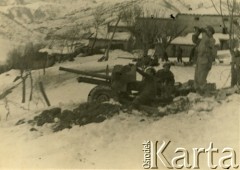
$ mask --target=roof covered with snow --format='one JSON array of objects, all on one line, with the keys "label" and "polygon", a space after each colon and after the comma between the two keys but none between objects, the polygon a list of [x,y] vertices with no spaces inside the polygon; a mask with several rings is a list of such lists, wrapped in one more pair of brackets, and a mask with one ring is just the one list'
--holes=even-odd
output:
[{"label": "roof covered with snow", "polygon": [[[130,39],[131,35],[131,33],[129,32],[115,32],[113,39],[114,40],[124,41],[128,41]],[[97,38],[98,39],[102,39],[107,40],[111,39],[113,33],[111,32],[107,33],[101,32],[102,33],[98,33]],[[92,39],[95,37],[95,34],[94,34],[89,38]]]},{"label": "roof covered with snow", "polygon": [[[129,26],[128,23],[121,21],[120,20],[117,26],[120,27],[128,27]],[[115,26],[116,25],[116,21],[113,21],[109,23],[109,26]]]},{"label": "roof covered with snow", "polygon": [[75,48],[71,48],[67,47],[57,48],[56,47],[51,49],[47,48],[44,48],[39,50],[39,52],[45,52],[49,54],[49,55],[54,54],[70,54],[74,52]]},{"label": "roof covered with snow", "polygon": [[[193,33],[189,33],[185,36],[180,36],[175,38],[171,43],[172,44],[187,45],[194,45],[194,43],[192,41],[192,37]],[[227,40],[229,39],[229,35],[227,34],[219,33],[215,33],[213,36],[216,41],[216,45],[219,45],[220,44],[220,40]],[[203,36],[200,34],[199,38],[200,38]]]}]

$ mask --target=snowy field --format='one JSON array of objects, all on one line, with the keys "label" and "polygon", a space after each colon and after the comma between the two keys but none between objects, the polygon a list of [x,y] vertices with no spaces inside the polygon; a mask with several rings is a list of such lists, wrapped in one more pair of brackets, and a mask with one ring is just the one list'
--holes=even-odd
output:
[{"label": "snowy field", "polygon": [[[135,110],[130,114],[122,112],[100,123],[92,123],[81,127],[76,125],[70,129],[66,129],[54,133],[51,129],[53,125],[47,122],[44,126],[33,126],[27,123],[16,126],[16,122],[22,119],[30,120],[44,110],[60,106],[63,110],[76,108],[79,104],[87,101],[88,93],[95,86],[83,83],[78,83],[76,79],[78,75],[70,73],[59,71],[59,66],[87,71],[103,72],[108,65],[110,69],[117,64],[128,64],[132,60],[117,57],[134,57],[132,54],[118,50],[110,51],[110,60],[106,62],[97,62],[101,55],[78,58],[73,62],[59,63],[45,70],[47,74],[43,76],[43,70],[32,70],[34,85],[32,102],[28,102],[30,90],[30,80],[25,81],[27,87],[26,104],[21,104],[22,88],[20,80],[12,82],[20,74],[18,70],[11,70],[0,75],[0,169],[114,169],[142,169],[143,157],[143,142],[147,140],[163,142],[168,140],[172,142],[163,154],[169,159],[173,157],[176,147],[186,148],[189,152],[189,163],[193,164],[193,155],[192,148],[208,148],[211,141],[220,153],[214,153],[213,163],[217,164],[218,159],[223,156],[222,149],[226,147],[231,147],[236,151],[237,163],[240,164],[239,120],[240,110],[240,94],[233,94],[220,101],[215,100],[215,98],[202,98],[191,92],[188,98],[198,98],[201,102],[192,100],[192,105],[189,110],[175,114],[170,114],[163,117],[148,117],[143,113]],[[154,14],[168,18],[171,14],[175,15],[180,12],[188,14],[194,12],[201,14],[216,14],[211,1],[207,0],[190,1],[185,0],[69,0],[0,0],[0,4],[5,4],[0,7],[0,65],[6,63],[8,52],[19,45],[28,41],[39,42],[49,33],[55,32],[60,37],[71,27],[79,26],[93,31],[93,13],[100,5],[104,24],[116,19],[115,14],[122,10],[126,5],[137,4],[141,6],[145,14],[150,16]],[[208,82],[216,83],[218,89],[230,86],[230,64],[214,64],[208,78]],[[194,77],[194,66],[183,67],[174,65],[171,69],[175,76],[176,82],[185,82]],[[38,83],[42,81],[51,104],[51,108],[47,106],[40,92]],[[200,169],[207,169],[207,154],[200,154]],[[227,51],[218,51],[218,58],[230,62]],[[12,86],[16,86],[8,96],[1,99],[1,94]],[[159,169],[166,169],[162,164],[158,162]],[[220,1],[214,0],[218,8]],[[162,64],[155,69],[162,69]],[[33,127],[37,131],[30,131]],[[139,81],[142,76],[138,75]],[[41,16],[37,15],[40,11]]]},{"label": "snowy field", "polygon": [[[33,100],[31,103],[21,104],[21,86],[19,86],[5,99],[0,100],[0,134],[1,138],[0,145],[0,168],[16,168],[20,169],[45,168],[74,168],[78,169],[83,168],[126,168],[137,169],[142,168],[143,153],[142,150],[142,144],[144,140],[171,140],[170,148],[165,152],[166,157],[172,157],[175,148],[180,146],[189,149],[191,158],[191,148],[196,147],[201,147],[208,148],[210,142],[220,149],[220,153],[216,158],[220,155],[223,147],[232,147],[237,151],[238,161],[239,163],[239,132],[240,96],[236,94],[230,96],[225,100],[220,103],[215,102],[213,110],[209,112],[193,109],[188,111],[162,117],[150,118],[145,116],[141,113],[134,110],[132,114],[122,113],[101,123],[92,123],[81,127],[75,126],[71,129],[66,129],[57,133],[53,133],[50,129],[51,124],[46,124],[42,127],[36,127],[39,131],[30,131],[31,126],[27,124],[23,124],[18,126],[13,125],[19,120],[25,118],[30,119],[38,114],[47,107],[43,100],[37,87],[34,89]],[[86,101],[89,92],[93,86],[85,84],[79,84],[76,79],[79,75],[63,72],[58,70],[59,66],[73,68],[88,71],[95,71],[104,70],[108,64],[111,69],[116,64],[128,64],[131,60],[117,58],[119,57],[133,57],[132,54],[118,50],[110,52],[111,59],[107,62],[96,62],[100,55],[81,58],[77,58],[75,62],[69,62],[58,64],[46,70],[46,75],[42,77],[42,70],[37,70],[33,71],[34,81],[43,80],[52,107],[59,106],[63,108],[73,108],[82,102]],[[218,88],[226,87],[230,85],[230,66],[224,65],[214,65],[210,73],[208,79],[209,82],[216,83]],[[173,66],[171,69],[175,76],[176,82],[185,82],[193,78],[194,72],[194,67],[189,67]],[[0,92],[19,82],[12,82],[19,73],[16,69],[0,75]],[[201,169],[206,169],[206,156],[202,155],[200,161]],[[213,101],[213,98],[207,98],[206,101]],[[9,115],[6,121],[6,116],[9,109]],[[163,165],[159,163],[159,168],[162,169]],[[29,84],[27,84],[27,92],[29,92]],[[155,69],[161,69],[161,65]]]}]

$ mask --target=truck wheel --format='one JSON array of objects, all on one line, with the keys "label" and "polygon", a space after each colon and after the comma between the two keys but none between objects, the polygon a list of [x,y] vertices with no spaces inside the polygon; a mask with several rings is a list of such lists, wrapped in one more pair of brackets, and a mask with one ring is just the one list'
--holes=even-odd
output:
[{"label": "truck wheel", "polygon": [[88,96],[88,102],[97,102],[101,103],[107,101],[111,100],[109,99],[112,98],[112,91],[110,87],[106,86],[97,86],[93,88],[90,92]]}]

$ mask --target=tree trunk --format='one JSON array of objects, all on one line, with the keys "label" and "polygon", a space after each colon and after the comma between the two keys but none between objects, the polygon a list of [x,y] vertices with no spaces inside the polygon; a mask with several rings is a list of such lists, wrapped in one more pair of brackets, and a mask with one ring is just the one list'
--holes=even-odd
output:
[{"label": "tree trunk", "polygon": [[96,28],[96,34],[94,38],[94,41],[91,48],[91,54],[93,54],[93,49],[94,49],[97,38],[98,32],[98,28]]},{"label": "tree trunk", "polygon": [[22,80],[22,103],[25,103],[26,93],[26,80],[27,76],[23,76],[24,72],[23,68],[22,70],[21,68],[20,73],[21,75],[20,76]]},{"label": "tree trunk", "polygon": [[0,100],[1,100],[7,97],[7,95],[11,94],[13,89],[14,89],[19,85],[23,82],[21,82],[11,87],[4,91],[0,94]]},{"label": "tree trunk", "polygon": [[106,62],[109,58],[109,51],[111,47],[111,44],[115,34],[119,21],[120,23],[121,16],[119,16],[115,26],[110,40],[108,44],[108,46],[105,52],[105,60]]},{"label": "tree trunk", "polygon": [[155,45],[155,49],[154,56],[158,58],[159,59],[161,55],[160,53],[161,49],[161,47],[157,42]]},{"label": "tree trunk", "polygon": [[231,66],[231,87],[235,86],[237,83],[237,73],[235,68],[234,68],[234,64],[232,64],[233,66]]},{"label": "tree trunk", "polygon": [[30,92],[29,101],[32,101],[33,87],[33,80],[31,71],[29,71],[30,81]]},{"label": "tree trunk", "polygon": [[51,106],[50,102],[47,96],[42,82],[39,82],[40,91],[42,94],[44,98],[44,99],[48,106]]},{"label": "tree trunk", "polygon": [[148,43],[144,43],[143,46],[143,57],[147,56],[148,55],[149,45]]},{"label": "tree trunk", "polygon": [[106,68],[106,76],[109,76],[109,71],[110,73],[109,69],[109,65],[107,65]]},{"label": "tree trunk", "polygon": [[237,73],[238,75],[236,65],[235,53],[231,50],[230,49],[232,58],[231,67],[231,87],[235,86],[238,82],[237,77]]},{"label": "tree trunk", "polygon": [[231,68],[231,86],[234,87],[232,86],[236,85],[237,81],[237,76],[236,71],[234,65],[235,67],[235,60],[234,47],[233,40],[234,42],[234,37],[232,36],[234,32],[233,27],[233,10],[232,8],[231,13],[229,13],[230,17],[230,23],[229,38],[230,52],[232,57],[231,60],[232,61]]},{"label": "tree trunk", "polygon": [[26,78],[22,77],[22,103],[25,103],[26,93]]},{"label": "tree trunk", "polygon": [[43,75],[45,75],[46,71],[46,69],[48,61],[48,57],[47,55],[45,62],[44,61],[43,71]]}]

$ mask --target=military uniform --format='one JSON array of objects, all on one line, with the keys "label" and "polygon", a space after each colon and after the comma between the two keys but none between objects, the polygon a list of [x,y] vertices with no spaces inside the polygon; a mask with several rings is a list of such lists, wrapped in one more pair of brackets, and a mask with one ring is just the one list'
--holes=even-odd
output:
[{"label": "military uniform", "polygon": [[158,82],[162,84],[170,85],[174,85],[175,82],[173,73],[169,70],[170,71],[164,71],[166,70],[163,69],[159,70],[156,74],[157,79],[158,77]]},{"label": "military uniform", "polygon": [[174,78],[174,74],[169,70],[162,69],[160,70],[156,73],[157,81],[157,90],[159,95],[160,93],[160,95],[163,99],[167,99],[167,98],[171,97],[171,96],[173,93],[174,89],[174,85],[175,81]]},{"label": "military uniform", "polygon": [[151,105],[154,101],[156,99],[157,89],[157,83],[156,78],[154,74],[155,73],[151,74],[145,73],[145,72],[137,68],[137,72],[143,76],[142,86],[142,90],[141,90],[139,95],[133,100],[133,105],[135,108],[139,108],[140,105]]},{"label": "military uniform", "polygon": [[[196,46],[197,54],[196,65],[194,79],[194,85],[196,90],[200,90],[203,91],[207,83],[207,78],[208,74],[211,69],[212,65],[212,61],[213,62],[217,52],[215,46],[215,40],[212,36],[207,35],[206,31],[202,32],[202,37],[201,41],[198,37],[200,35],[201,31],[200,29],[193,35],[192,39],[195,44],[198,44],[197,48]],[[214,34],[214,31],[212,27],[211,28],[211,33]],[[211,26],[207,27],[208,28]]]},{"label": "military uniform", "polygon": [[176,51],[177,61],[181,63],[183,62],[182,59],[182,55],[183,51],[182,48],[178,46]]}]

